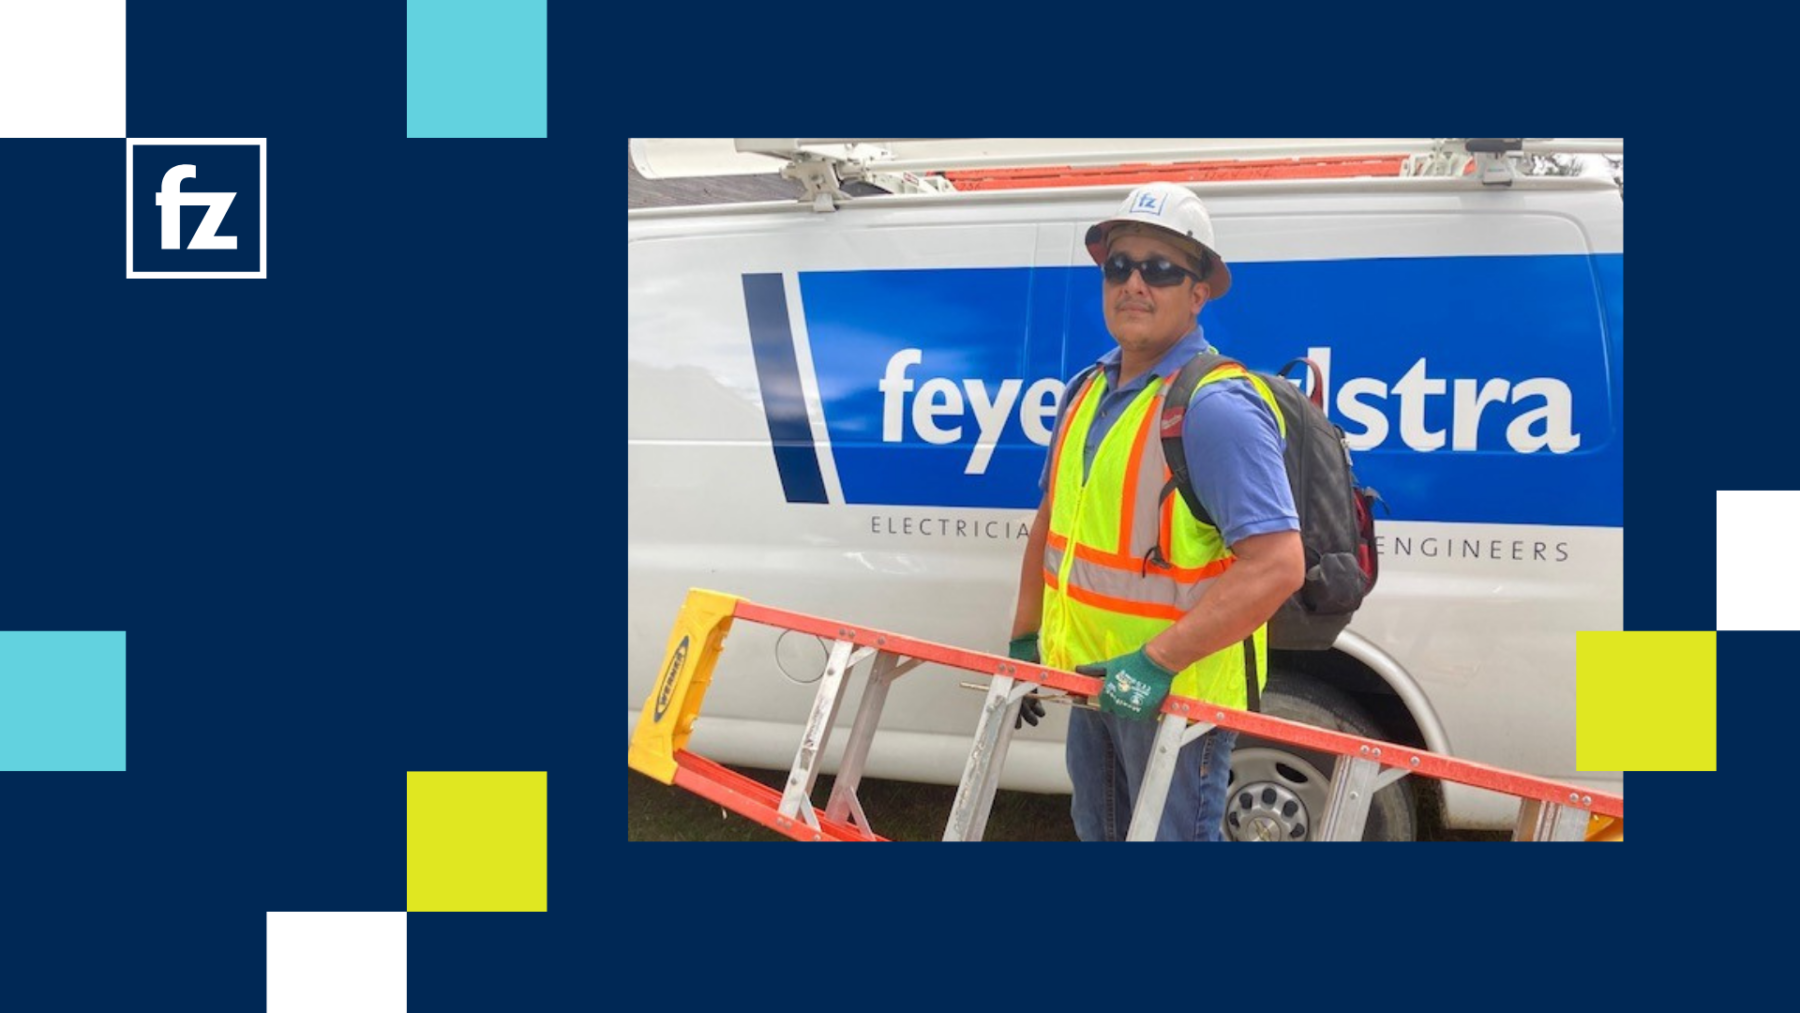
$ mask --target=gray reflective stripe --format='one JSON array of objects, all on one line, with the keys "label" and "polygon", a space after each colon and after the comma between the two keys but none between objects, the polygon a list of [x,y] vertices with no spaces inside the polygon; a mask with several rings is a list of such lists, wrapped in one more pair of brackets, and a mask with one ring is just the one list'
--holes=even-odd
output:
[{"label": "gray reflective stripe", "polygon": [[1064,550],[1046,544],[1044,554],[1044,568],[1053,573],[1060,573]]},{"label": "gray reflective stripe", "polygon": [[[1157,432],[1160,398],[1150,404],[1148,421],[1151,427],[1139,467],[1131,530],[1130,545],[1118,548],[1121,553],[1140,559],[1159,540],[1160,528],[1159,496],[1165,481],[1166,458]],[[1162,546],[1163,556],[1167,559],[1172,551],[1170,546]]]},{"label": "gray reflective stripe", "polygon": [[1068,585],[1092,591],[1105,596],[1132,602],[1172,607],[1186,613],[1195,606],[1216,577],[1204,579],[1193,583],[1184,583],[1151,567],[1142,575],[1103,566],[1076,556],[1069,572]]}]

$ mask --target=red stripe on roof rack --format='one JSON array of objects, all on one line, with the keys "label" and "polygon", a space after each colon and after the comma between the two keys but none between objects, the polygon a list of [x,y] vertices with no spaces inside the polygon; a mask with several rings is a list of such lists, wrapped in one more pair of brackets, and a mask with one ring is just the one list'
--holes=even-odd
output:
[{"label": "red stripe on roof rack", "polygon": [[1158,181],[1201,182],[1276,179],[1316,179],[1366,176],[1397,177],[1406,159],[1405,155],[1327,157],[1305,160],[1281,159],[1121,165],[1112,167],[1041,166],[1011,169],[945,170],[944,175],[960,191],[1105,185],[1126,185]]}]

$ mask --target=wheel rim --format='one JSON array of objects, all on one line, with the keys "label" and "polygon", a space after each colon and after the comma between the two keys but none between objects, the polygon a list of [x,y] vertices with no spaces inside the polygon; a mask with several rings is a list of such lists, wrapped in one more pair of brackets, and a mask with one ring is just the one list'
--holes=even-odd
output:
[{"label": "wheel rim", "polygon": [[1329,779],[1311,763],[1290,752],[1266,747],[1234,749],[1225,826],[1226,838],[1241,841],[1304,841],[1311,838],[1314,817],[1323,813],[1329,793]]}]

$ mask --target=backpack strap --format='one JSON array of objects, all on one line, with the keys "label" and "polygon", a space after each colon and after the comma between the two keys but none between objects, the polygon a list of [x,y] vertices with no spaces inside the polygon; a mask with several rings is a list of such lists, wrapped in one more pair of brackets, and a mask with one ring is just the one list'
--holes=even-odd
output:
[{"label": "backpack strap", "polygon": [[1301,357],[1291,360],[1280,369],[1276,376],[1286,380],[1294,367],[1301,365],[1306,366],[1312,380],[1312,389],[1308,397],[1323,413],[1327,410],[1323,399],[1324,385],[1323,373],[1319,365],[1310,358]]},{"label": "backpack strap", "polygon": [[1173,491],[1178,491],[1192,514],[1204,524],[1216,526],[1194,490],[1186,459],[1183,435],[1185,417],[1194,392],[1204,378],[1217,368],[1228,365],[1242,366],[1237,361],[1214,352],[1205,352],[1197,355],[1181,368],[1165,393],[1160,423],[1160,437],[1171,478],[1159,497],[1159,503]]},{"label": "backpack strap", "polygon": [[1246,710],[1253,713],[1261,713],[1261,706],[1256,656],[1252,634],[1243,641],[1246,676]]}]

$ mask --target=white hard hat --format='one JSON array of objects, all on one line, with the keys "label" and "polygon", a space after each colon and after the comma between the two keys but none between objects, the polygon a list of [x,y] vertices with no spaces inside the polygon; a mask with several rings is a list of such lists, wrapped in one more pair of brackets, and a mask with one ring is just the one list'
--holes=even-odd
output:
[{"label": "white hard hat", "polygon": [[1222,297],[1231,286],[1231,270],[1216,249],[1212,224],[1203,203],[1192,191],[1176,183],[1159,182],[1139,186],[1127,196],[1115,215],[1090,227],[1084,237],[1087,248],[1096,265],[1103,263],[1108,255],[1109,238],[1116,227],[1128,223],[1147,225],[1168,234],[1168,240],[1189,251],[1207,267],[1204,277],[1214,299]]}]

